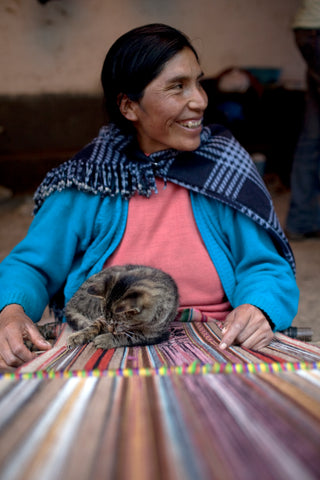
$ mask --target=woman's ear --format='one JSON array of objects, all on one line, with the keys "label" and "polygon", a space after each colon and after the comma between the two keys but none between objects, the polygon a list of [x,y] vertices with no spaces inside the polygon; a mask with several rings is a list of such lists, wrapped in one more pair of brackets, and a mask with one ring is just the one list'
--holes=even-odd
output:
[{"label": "woman's ear", "polygon": [[127,120],[132,121],[136,121],[137,119],[136,111],[135,110],[137,102],[135,102],[129,98],[126,94],[119,94],[117,99],[120,112]]}]

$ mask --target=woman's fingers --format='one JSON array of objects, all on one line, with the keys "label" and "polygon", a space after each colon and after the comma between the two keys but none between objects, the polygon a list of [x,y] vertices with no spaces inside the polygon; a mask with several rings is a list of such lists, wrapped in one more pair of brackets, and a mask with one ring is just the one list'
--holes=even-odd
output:
[{"label": "woman's fingers", "polygon": [[46,342],[30,318],[24,313],[23,309],[18,306],[8,306],[1,312],[0,319],[0,365],[3,369],[7,366],[12,367],[16,367],[33,359],[34,355],[27,347],[24,342],[29,339],[39,350],[46,350],[51,348],[50,342]]},{"label": "woman's fingers", "polygon": [[220,344],[220,349],[228,348],[231,345],[236,343],[246,348],[253,349],[259,349],[268,345],[271,341],[273,337],[273,333],[267,320],[261,311],[252,305],[246,304],[236,308],[230,313],[226,319],[224,329],[222,330],[223,334]]}]

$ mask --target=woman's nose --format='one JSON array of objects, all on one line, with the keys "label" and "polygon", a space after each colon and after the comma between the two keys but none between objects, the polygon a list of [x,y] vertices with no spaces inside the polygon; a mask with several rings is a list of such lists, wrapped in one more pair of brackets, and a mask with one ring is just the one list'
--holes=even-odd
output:
[{"label": "woman's nose", "polygon": [[208,103],[208,98],[206,93],[202,87],[202,86],[197,85],[199,86],[197,86],[193,88],[191,97],[189,101],[189,105],[191,109],[195,109],[204,111],[207,107]]}]

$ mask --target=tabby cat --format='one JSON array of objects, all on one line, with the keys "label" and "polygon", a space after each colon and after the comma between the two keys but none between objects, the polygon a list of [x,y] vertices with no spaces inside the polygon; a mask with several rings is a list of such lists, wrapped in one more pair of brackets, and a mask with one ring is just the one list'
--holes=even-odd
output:
[{"label": "tabby cat", "polygon": [[169,323],[174,320],[177,313],[179,299],[177,286],[171,276],[161,270],[141,265],[125,265],[108,267],[87,279],[66,305],[65,310],[66,321],[76,332],[69,336],[67,342],[69,348],[84,344],[93,341],[96,348],[109,349],[121,346],[144,345],[157,343],[168,338],[169,334]]}]

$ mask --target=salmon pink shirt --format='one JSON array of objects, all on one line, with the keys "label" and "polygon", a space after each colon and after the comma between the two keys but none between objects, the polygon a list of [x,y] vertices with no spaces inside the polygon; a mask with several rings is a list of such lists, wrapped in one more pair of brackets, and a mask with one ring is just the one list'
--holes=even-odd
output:
[{"label": "salmon pink shirt", "polygon": [[224,319],[231,309],[230,303],[226,300],[220,279],[206,249],[195,222],[188,190],[169,181],[165,187],[163,179],[157,179],[157,193],[153,192],[149,199],[136,194],[130,199],[126,229],[121,242],[115,251],[107,260],[105,267],[113,265],[122,265],[127,263],[142,264],[161,269],[171,275],[178,285],[180,301],[180,310],[186,308],[195,308],[203,313],[220,321]]}]

